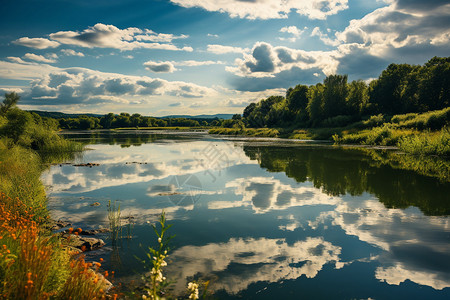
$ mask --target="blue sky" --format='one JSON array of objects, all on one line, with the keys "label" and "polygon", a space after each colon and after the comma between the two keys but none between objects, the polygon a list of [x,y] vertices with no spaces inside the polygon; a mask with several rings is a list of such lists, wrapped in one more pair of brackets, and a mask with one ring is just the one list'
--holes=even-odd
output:
[{"label": "blue sky", "polygon": [[118,112],[140,113],[144,115],[239,113],[248,104],[270,95],[284,95],[286,88],[300,84],[315,84],[331,74],[348,74],[350,80],[359,79],[370,81],[391,63],[422,64],[434,56],[450,56],[450,4],[448,0],[330,0],[97,0],[93,1],[49,0],[6,0],[2,2],[3,14],[0,20],[0,93],[18,91],[22,98],[22,108],[52,111],[98,113]]}]

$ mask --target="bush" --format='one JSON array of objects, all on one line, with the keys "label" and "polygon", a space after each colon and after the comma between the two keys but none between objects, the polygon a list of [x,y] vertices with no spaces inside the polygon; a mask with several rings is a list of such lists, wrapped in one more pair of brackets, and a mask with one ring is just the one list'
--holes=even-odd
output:
[{"label": "bush", "polygon": [[351,123],[353,119],[353,117],[351,116],[343,115],[340,115],[324,120],[321,125],[324,127],[342,127],[347,125]]},{"label": "bush", "polygon": [[435,134],[427,133],[416,135],[404,137],[400,139],[398,145],[401,150],[408,153],[418,155],[429,155],[450,156],[450,131],[446,128]]},{"label": "bush", "polygon": [[450,125],[450,107],[444,109],[436,111],[432,111],[421,114],[415,114],[397,115],[393,117],[398,125],[399,128],[413,128],[419,130],[428,129],[436,131]]}]

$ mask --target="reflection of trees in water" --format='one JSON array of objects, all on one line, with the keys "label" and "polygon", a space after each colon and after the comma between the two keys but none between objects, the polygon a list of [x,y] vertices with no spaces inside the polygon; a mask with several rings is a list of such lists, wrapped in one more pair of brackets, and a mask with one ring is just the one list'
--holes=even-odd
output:
[{"label": "reflection of trees in water", "polygon": [[186,137],[177,136],[173,135],[158,134],[147,132],[138,131],[134,132],[126,131],[98,130],[100,131],[73,132],[69,132],[63,133],[63,136],[68,139],[74,139],[85,144],[98,144],[121,145],[121,147],[140,146],[143,144],[154,142],[160,140],[164,140],[169,137],[171,141],[181,140],[186,141]]},{"label": "reflection of trees in water", "polygon": [[[447,200],[450,193],[450,184],[445,170],[449,170],[449,161],[428,158],[420,162],[415,162],[413,157],[388,152],[365,149],[319,148],[304,148],[300,147],[292,148],[259,147],[245,146],[244,151],[247,156],[259,162],[261,166],[271,172],[285,172],[287,176],[293,178],[299,182],[311,181],[316,188],[321,188],[323,192],[329,195],[336,196],[347,194],[354,195],[360,195],[365,192],[376,195],[387,208],[405,208],[409,206],[419,207],[426,215],[445,215],[450,214],[450,204]],[[436,178],[424,175],[439,176],[440,180]]]}]

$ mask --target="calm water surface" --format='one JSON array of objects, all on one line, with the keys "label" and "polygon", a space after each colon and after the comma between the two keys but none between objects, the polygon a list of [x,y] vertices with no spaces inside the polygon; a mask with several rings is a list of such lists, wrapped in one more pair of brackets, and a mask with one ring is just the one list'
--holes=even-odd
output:
[{"label": "calm water surface", "polygon": [[[115,248],[106,233],[103,237],[108,246],[89,254],[89,258],[104,257],[106,269],[116,270],[116,276],[125,282],[139,278],[145,269],[135,256],[144,258],[146,247],[155,244],[155,236],[148,222],[154,223],[164,208],[175,235],[169,265],[166,269],[168,278],[178,279],[173,288],[180,294],[192,279],[211,280],[210,290],[220,299],[450,299],[450,183],[381,164],[365,151],[283,141],[259,140],[225,140],[201,134],[120,133],[75,133],[67,136],[90,143],[89,147],[75,162],[101,164],[92,168],[69,165],[53,165],[43,176],[44,183],[49,186],[50,207],[53,218],[68,220],[83,228],[108,228],[107,200],[118,200],[123,217],[133,217],[132,239],[123,238]],[[97,201],[101,206],[90,206]]]}]

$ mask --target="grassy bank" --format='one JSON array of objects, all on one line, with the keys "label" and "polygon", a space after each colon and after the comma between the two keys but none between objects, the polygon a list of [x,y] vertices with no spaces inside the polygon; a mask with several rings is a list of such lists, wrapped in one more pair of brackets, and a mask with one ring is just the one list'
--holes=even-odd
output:
[{"label": "grassy bank", "polygon": [[35,151],[18,146],[6,149],[3,145],[0,149],[0,270],[0,299],[67,299],[71,297],[75,299],[101,299],[106,296],[105,291],[106,283],[103,277],[98,275],[94,269],[100,267],[84,261],[83,257],[64,246],[61,239],[53,235],[49,230],[49,214],[47,208],[47,200],[44,187],[40,181],[40,176],[45,167],[39,154]]},{"label": "grassy bank", "polygon": [[231,135],[247,136],[260,137],[279,137],[280,133],[277,129],[267,128],[215,128],[209,130],[209,134]]},{"label": "grassy bank", "polygon": [[343,127],[317,128],[247,128],[243,127],[237,128],[213,128],[208,133],[215,134],[268,137],[278,137],[307,140],[327,140],[334,141],[335,144],[352,144],[382,146],[395,146],[407,153],[418,155],[427,155],[450,156],[450,135],[448,127],[450,124],[450,107],[445,109],[436,111],[430,111],[422,114],[414,113],[401,115],[385,116],[380,114],[372,116],[364,120],[352,123]]},{"label": "grassy bank", "polygon": [[49,213],[47,209],[47,199],[44,187],[40,180],[40,175],[49,162],[56,162],[64,158],[71,158],[76,151],[82,151],[83,145],[65,140],[57,135],[54,122],[16,108],[14,104],[7,106],[3,105],[0,117],[0,299],[104,299],[106,295],[106,281],[97,271],[100,266],[84,262],[84,257],[64,246],[61,239],[53,235],[49,229]]}]

